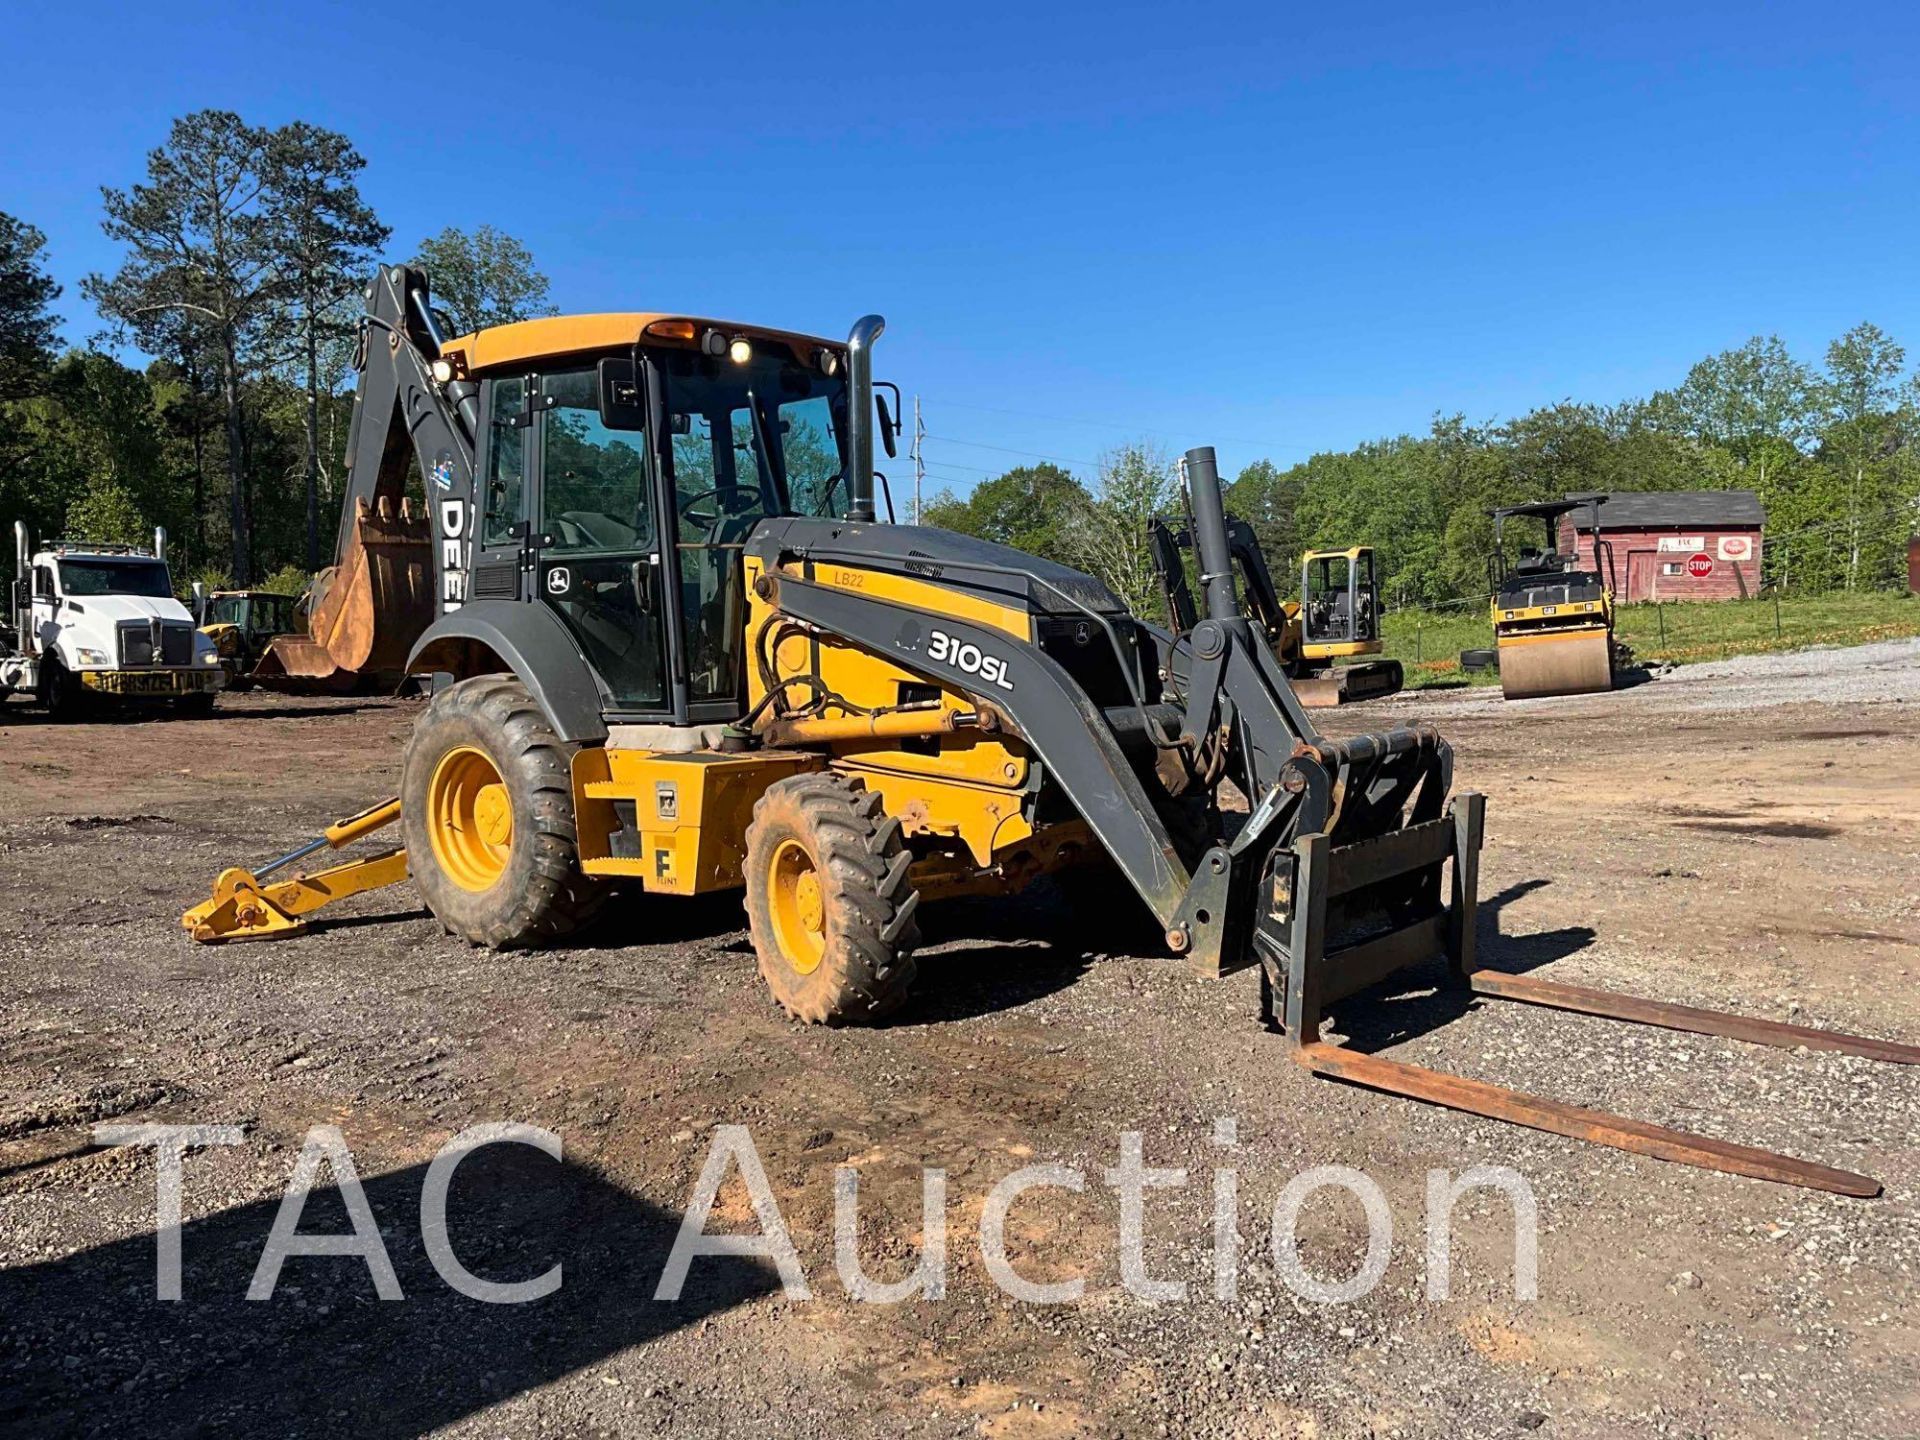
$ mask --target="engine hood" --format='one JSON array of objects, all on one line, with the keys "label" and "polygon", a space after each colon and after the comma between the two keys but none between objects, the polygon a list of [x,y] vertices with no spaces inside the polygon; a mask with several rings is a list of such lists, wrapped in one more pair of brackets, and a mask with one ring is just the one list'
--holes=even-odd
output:
[{"label": "engine hood", "polygon": [[160,598],[126,595],[97,595],[80,597],[69,602],[65,609],[70,612],[75,605],[81,607],[81,618],[92,620],[97,617],[110,625],[125,620],[140,620],[159,619],[163,621],[192,623],[192,615],[181,602],[170,597]]},{"label": "engine hood", "polygon": [[772,567],[788,555],[869,564],[991,597],[1037,614],[1078,615],[1090,611],[1111,615],[1125,614],[1124,604],[1099,578],[994,542],[932,527],[784,517],[766,522],[756,529],[747,547]]}]

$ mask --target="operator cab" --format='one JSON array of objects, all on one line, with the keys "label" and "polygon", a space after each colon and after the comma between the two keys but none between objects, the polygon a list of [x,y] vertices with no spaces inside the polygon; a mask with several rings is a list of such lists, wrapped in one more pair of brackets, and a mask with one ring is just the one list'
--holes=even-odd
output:
[{"label": "operator cab", "polygon": [[[1494,523],[1494,548],[1489,563],[1491,586],[1502,608],[1515,609],[1601,599],[1611,585],[1599,570],[1580,569],[1577,554],[1563,554],[1558,550],[1561,518],[1576,511],[1574,534],[1586,529],[1594,537],[1595,563],[1611,575],[1612,559],[1611,545],[1599,536],[1598,507],[1607,497],[1590,494],[1554,501],[1533,502],[1490,510]],[[1517,548],[1515,559],[1509,564],[1503,544],[1506,527],[1512,520],[1537,521],[1544,526],[1546,547],[1523,544]]]},{"label": "operator cab", "polygon": [[1374,556],[1372,549],[1364,546],[1337,552],[1309,551],[1302,560],[1302,643],[1315,658],[1356,653],[1377,648],[1380,614]]},{"label": "operator cab", "polygon": [[[607,315],[526,322],[449,342],[446,352],[479,384],[478,507],[470,598],[526,599],[551,606],[607,688],[607,719],[697,724],[730,721],[743,712],[748,655],[741,553],[752,530],[775,516],[839,517],[849,510],[848,365],[845,342],[679,317]],[[890,455],[898,423],[880,400],[881,431]]]}]

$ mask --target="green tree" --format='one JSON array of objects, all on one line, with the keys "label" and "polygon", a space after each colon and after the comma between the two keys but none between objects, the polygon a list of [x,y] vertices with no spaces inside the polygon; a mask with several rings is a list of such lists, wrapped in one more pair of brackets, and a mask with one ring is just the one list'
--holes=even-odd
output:
[{"label": "green tree", "polygon": [[282,283],[270,317],[277,347],[283,347],[304,386],[305,559],[308,571],[320,567],[320,514],[322,358],[327,347],[354,333],[354,301],[390,232],[361,197],[355,179],[366,163],[345,136],[298,120],[272,133],[266,145],[264,202],[268,236]]},{"label": "green tree", "polygon": [[549,301],[549,279],[535,266],[531,251],[518,240],[487,224],[467,233],[450,226],[422,243],[413,263],[426,268],[435,303],[450,312],[459,331],[466,332],[556,313]]},{"label": "green tree", "polygon": [[1008,545],[1029,554],[1067,564],[1073,555],[1072,535],[1084,522],[1091,500],[1085,488],[1067,471],[1052,463],[1018,467],[980,483],[964,501],[945,492],[927,507],[924,523]]},{"label": "green tree", "polygon": [[1886,499],[1877,493],[1876,462],[1895,448],[1899,439],[1896,412],[1901,402],[1899,378],[1905,359],[1905,349],[1872,323],[1861,323],[1833,342],[1827,350],[1827,375],[1823,389],[1828,422],[1822,437],[1823,446],[1834,456],[1846,478],[1846,514],[1848,541],[1846,588],[1855,589],[1859,581],[1867,515]]},{"label": "green tree", "polygon": [[224,416],[233,571],[243,585],[251,569],[250,525],[245,469],[248,441],[241,392],[258,367],[256,350],[264,320],[283,293],[265,201],[268,135],[229,111],[205,110],[174,120],[166,144],[148,154],[146,179],[123,190],[103,188],[105,234],[127,246],[128,255],[113,276],[89,275],[82,288],[101,313],[153,354],[174,339],[180,316],[197,317],[216,365]]},{"label": "green tree", "polygon": [[0,211],[0,402],[20,399],[43,392],[57,340],[57,323],[49,308],[62,290],[45,271],[45,237],[37,228]]},{"label": "green tree", "polygon": [[67,507],[63,531],[66,538],[102,543],[137,545],[151,538],[151,528],[125,487],[111,477],[95,476],[84,492]]},{"label": "green tree", "polygon": [[1817,384],[1807,367],[1794,360],[1778,336],[1754,337],[1737,349],[1724,351],[1695,364],[1678,390],[1650,401],[1657,412],[1669,403],[1678,426],[1704,444],[1727,452],[1751,472],[1751,486],[1764,494],[1771,474],[1789,462],[1797,447],[1811,436],[1817,424]]},{"label": "green tree", "polygon": [[1263,458],[1243,468],[1226,488],[1225,501],[1230,512],[1246,521],[1254,528],[1277,585],[1284,595],[1291,583],[1288,578],[1298,567],[1302,550],[1300,512],[1305,486],[1305,468],[1296,466],[1283,471]]},{"label": "green tree", "polygon": [[1149,548],[1147,524],[1152,517],[1177,512],[1181,507],[1173,469],[1163,453],[1147,442],[1121,446],[1101,456],[1098,480],[1084,518],[1067,537],[1068,551],[1081,567],[1104,581],[1138,615],[1158,615],[1163,608]]}]

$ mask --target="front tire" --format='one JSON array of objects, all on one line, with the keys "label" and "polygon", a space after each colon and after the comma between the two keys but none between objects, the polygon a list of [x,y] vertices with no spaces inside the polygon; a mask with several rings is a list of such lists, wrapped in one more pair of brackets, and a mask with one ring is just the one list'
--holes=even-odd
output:
[{"label": "front tire", "polygon": [[522,684],[510,675],[488,675],[461,681],[436,695],[418,721],[405,751],[401,784],[403,833],[412,876],[434,915],[449,933],[493,949],[516,949],[554,942],[586,925],[606,898],[604,885],[580,871],[570,771],[573,746],[561,741]]},{"label": "front tire", "polygon": [[57,723],[69,723],[83,718],[87,705],[87,697],[79,677],[50,653],[42,662],[39,697],[51,720]]},{"label": "front tire", "polygon": [[793,776],[770,786],[757,803],[746,837],[746,907],[760,969],[776,1001],[794,1017],[808,1023],[836,1025],[876,1021],[896,1011],[907,999],[917,972],[912,953],[920,941],[915,915],[919,897],[906,878],[913,858],[905,846],[899,819],[885,815],[881,798],[858,781],[828,772]]}]

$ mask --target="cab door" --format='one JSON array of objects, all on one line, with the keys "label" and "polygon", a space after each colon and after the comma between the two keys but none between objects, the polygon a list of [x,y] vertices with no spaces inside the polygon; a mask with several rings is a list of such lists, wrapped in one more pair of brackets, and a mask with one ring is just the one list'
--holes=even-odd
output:
[{"label": "cab door", "polygon": [[531,527],[529,571],[538,602],[548,604],[567,626],[608,689],[616,712],[643,717],[665,716],[671,711],[667,677],[667,589],[663,583],[662,544],[646,431],[608,428],[602,421],[595,367],[551,371],[529,382],[537,444],[533,479],[537,524]]}]

